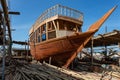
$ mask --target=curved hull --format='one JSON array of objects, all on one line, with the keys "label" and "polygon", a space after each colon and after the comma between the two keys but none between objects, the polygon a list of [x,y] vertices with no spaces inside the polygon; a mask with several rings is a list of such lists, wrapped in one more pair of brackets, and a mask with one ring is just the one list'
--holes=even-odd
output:
[{"label": "curved hull", "polygon": [[87,37],[92,36],[90,35],[94,33],[92,32],[84,32],[86,33],[81,33],[66,37],[60,38],[56,38],[50,41],[51,40],[47,41],[43,42],[45,43],[33,44],[35,43],[30,43],[31,53],[33,57],[37,60],[41,61],[42,60],[48,60],[50,56],[51,58],[51,62],[55,65],[59,66],[63,66],[66,62],[72,55],[77,49],[87,38]]}]

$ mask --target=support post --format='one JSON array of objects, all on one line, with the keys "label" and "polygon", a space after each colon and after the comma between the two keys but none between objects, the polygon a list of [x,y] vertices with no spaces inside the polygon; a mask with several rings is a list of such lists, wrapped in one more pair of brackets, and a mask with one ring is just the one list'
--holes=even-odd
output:
[{"label": "support post", "polygon": [[93,67],[93,37],[91,40],[91,67]]},{"label": "support post", "polygon": [[27,56],[28,58],[29,50],[29,38],[26,44],[27,44]]},{"label": "support post", "polygon": [[53,58],[49,57],[49,64],[51,64],[51,59]]},{"label": "support post", "polygon": [[5,47],[6,43],[5,38],[6,40],[6,24],[4,23],[6,23],[3,17],[3,54],[2,58],[3,56],[2,61],[2,80],[5,80],[5,57],[6,51]]},{"label": "support post", "polygon": [[107,46],[105,42],[104,41],[105,49],[105,59],[107,56]]},{"label": "support post", "polygon": [[46,26],[46,40],[48,40],[48,28],[49,26],[47,21]]},{"label": "support post", "polygon": [[26,41],[27,42],[25,39],[25,52],[24,50],[25,54],[24,55],[26,59],[27,47]]}]

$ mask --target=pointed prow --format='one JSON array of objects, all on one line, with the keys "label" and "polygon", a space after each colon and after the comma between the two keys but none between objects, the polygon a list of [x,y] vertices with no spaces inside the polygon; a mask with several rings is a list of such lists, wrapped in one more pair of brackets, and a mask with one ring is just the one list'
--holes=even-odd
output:
[{"label": "pointed prow", "polygon": [[75,59],[79,52],[81,52],[81,51],[88,42],[92,37],[95,33],[97,30],[98,32],[98,30],[101,26],[112,13],[117,7],[117,6],[114,7],[108,11],[105,15],[92,25],[91,25],[89,29],[87,30],[86,35],[88,35],[87,38],[86,37],[84,41],[77,49],[67,61],[65,65],[62,67],[67,68],[68,68],[68,67],[73,60]]},{"label": "pointed prow", "polygon": [[105,15],[96,22],[89,27],[88,31],[92,31],[90,30],[94,31],[92,30],[98,31],[98,30],[101,26],[107,19],[117,7],[118,6],[114,6],[113,8],[108,11]]}]

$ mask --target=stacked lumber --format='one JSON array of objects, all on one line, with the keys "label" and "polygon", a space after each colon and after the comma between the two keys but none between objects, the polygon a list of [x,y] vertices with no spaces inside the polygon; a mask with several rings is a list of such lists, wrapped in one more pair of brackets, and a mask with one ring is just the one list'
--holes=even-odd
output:
[{"label": "stacked lumber", "polygon": [[[62,72],[56,68],[51,67],[53,66],[50,67],[50,65],[44,64],[33,64],[23,61],[13,60],[8,61],[6,62],[5,73],[5,80],[84,80],[84,79],[70,75],[71,74],[67,74]],[[2,67],[0,67],[0,78],[3,76],[1,76],[2,74]]]},{"label": "stacked lumber", "polygon": [[[115,71],[104,71],[104,73],[91,72],[87,71],[83,71],[77,72],[67,69],[61,68],[45,63],[42,64],[38,62],[29,63],[25,61],[22,61],[11,59],[7,60],[6,59],[5,75],[5,80],[120,80],[120,73],[118,69],[117,68],[117,72]],[[2,76],[2,66],[0,63],[0,80],[1,80]]]}]

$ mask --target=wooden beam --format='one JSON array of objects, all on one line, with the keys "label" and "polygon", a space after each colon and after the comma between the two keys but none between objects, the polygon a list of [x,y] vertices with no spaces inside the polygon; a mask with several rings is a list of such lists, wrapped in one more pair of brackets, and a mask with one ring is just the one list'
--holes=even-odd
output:
[{"label": "wooden beam", "polygon": [[56,31],[57,27],[54,20],[52,21]]},{"label": "wooden beam", "polygon": [[1,4],[3,9],[5,19],[6,25],[7,23],[8,30],[10,41],[12,41],[11,33],[10,24],[9,18],[7,5],[6,0],[1,0]]},{"label": "wooden beam", "polygon": [[59,31],[59,21],[57,19],[57,28]]},{"label": "wooden beam", "polygon": [[84,41],[77,49],[67,61],[65,65],[63,67],[67,68],[70,64],[75,58],[77,56],[78,52],[80,52],[88,42],[93,36],[95,33],[95,32],[99,31],[98,30],[101,26],[112,13],[116,8],[118,6],[116,6],[114,7],[108,11],[105,15],[92,25],[91,24],[90,28],[86,31],[91,32],[88,37],[88,38],[84,40]]},{"label": "wooden beam", "polygon": [[46,40],[48,40],[48,21],[46,24]]}]

